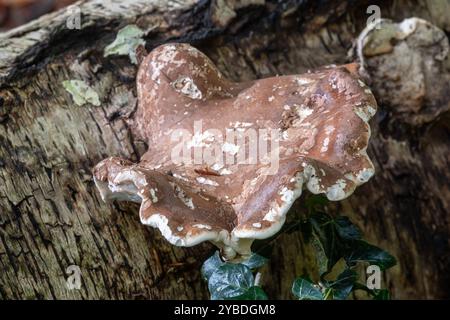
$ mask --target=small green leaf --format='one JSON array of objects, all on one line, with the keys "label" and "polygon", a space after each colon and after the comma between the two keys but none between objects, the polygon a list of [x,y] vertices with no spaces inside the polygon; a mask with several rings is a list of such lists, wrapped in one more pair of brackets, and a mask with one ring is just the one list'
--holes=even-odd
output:
[{"label": "small green leaf", "polygon": [[248,288],[246,292],[238,296],[233,297],[229,298],[226,298],[226,300],[268,300],[268,298],[266,294],[262,289],[262,288],[258,286],[255,286]]},{"label": "small green leaf", "polygon": [[312,236],[311,240],[311,244],[314,250],[315,254],[316,260],[318,267],[319,274],[322,275],[328,271],[328,259],[324,249],[319,239],[315,233],[313,233]]},{"label": "small green leaf", "polygon": [[104,50],[104,56],[106,57],[110,55],[129,55],[130,59],[132,63],[137,64],[136,50],[139,45],[145,45],[145,41],[141,38],[146,34],[140,28],[135,25],[127,25],[127,26],[118,31],[116,38],[113,43],[109,44]]},{"label": "small green leaf", "polygon": [[236,264],[226,263],[217,268],[209,278],[208,285],[212,300],[220,300],[238,296],[244,294],[254,283],[254,278],[250,268],[242,264]]},{"label": "small green leaf", "polygon": [[100,106],[100,100],[98,94],[88,85],[84,81],[80,80],[67,80],[62,82],[64,88],[71,94],[74,101],[78,106],[82,106],[87,103],[89,103],[95,106]]},{"label": "small green leaf", "polygon": [[322,246],[328,261],[327,270],[331,269],[336,262],[341,258],[341,252],[342,242],[336,230],[334,222],[331,216],[327,214],[323,213],[317,213],[309,217],[313,228],[313,233],[316,235]]},{"label": "small green leaf", "polygon": [[314,285],[310,280],[305,277],[301,277],[299,278],[298,278],[294,281],[292,289],[292,293],[301,300],[323,300],[323,297],[321,292],[319,288]]},{"label": "small green leaf", "polygon": [[305,199],[304,204],[304,205],[307,209],[310,214],[315,212],[318,211],[322,211],[325,205],[326,206],[329,202],[329,200],[323,195],[311,195]]},{"label": "small green leaf", "polygon": [[340,216],[333,220],[335,221],[334,222],[336,227],[336,229],[340,237],[344,239],[351,240],[358,240],[362,237],[360,229],[355,225],[351,222],[349,218],[344,216]]},{"label": "small green leaf", "polygon": [[329,286],[332,290],[333,298],[339,300],[345,300],[351,292],[356,281],[357,277],[357,273],[350,269],[346,269],[341,273],[335,281],[329,282]]},{"label": "small green leaf", "polygon": [[359,261],[371,263],[379,266],[381,270],[385,270],[395,265],[397,260],[391,255],[387,252],[362,240],[352,242],[351,250],[349,250],[346,254],[345,258],[348,264],[352,265]]},{"label": "small green leaf", "polygon": [[250,257],[246,260],[241,263],[252,269],[256,269],[262,266],[266,263],[267,263],[268,259],[258,254],[254,253],[252,253]]},{"label": "small green leaf", "polygon": [[390,300],[390,294],[388,290],[386,289],[382,289],[380,290],[373,290],[373,300]]},{"label": "small green leaf", "polygon": [[219,251],[217,251],[203,263],[201,270],[201,272],[205,280],[208,280],[212,274],[216,271],[218,267],[219,267],[226,263],[222,261],[220,257]]},{"label": "small green leaf", "polygon": [[359,283],[355,282],[353,291],[359,290],[363,290],[364,291],[373,297],[373,300],[390,300],[390,295],[389,290],[385,289],[369,289],[366,285]]}]

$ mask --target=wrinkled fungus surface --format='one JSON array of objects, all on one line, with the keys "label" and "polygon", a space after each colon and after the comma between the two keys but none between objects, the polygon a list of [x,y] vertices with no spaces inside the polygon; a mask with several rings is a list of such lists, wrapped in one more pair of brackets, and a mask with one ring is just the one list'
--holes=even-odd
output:
[{"label": "wrinkled fungus surface", "polygon": [[[305,187],[314,194],[324,193],[330,200],[340,200],[350,195],[357,186],[367,181],[375,171],[366,151],[370,132],[368,121],[376,111],[376,102],[368,87],[351,72],[356,66],[329,67],[301,75],[280,76],[236,84],[226,79],[205,55],[187,44],[165,44],[153,50],[140,65],[137,78],[138,108],[134,116],[134,130],[148,142],[148,150],[137,163],[114,157],[103,160],[94,169],[95,181],[104,200],[127,200],[141,203],[140,216],[142,223],[158,228],[167,240],[177,246],[191,246],[208,240],[220,247],[225,258],[232,259],[248,255],[253,240],[270,237],[278,231],[285,221],[286,213]],[[176,158],[181,149],[193,157]],[[246,145],[238,142],[242,136],[250,142]],[[258,152],[255,160],[251,155],[254,146]],[[227,138],[231,131],[237,136],[235,140]]]}]

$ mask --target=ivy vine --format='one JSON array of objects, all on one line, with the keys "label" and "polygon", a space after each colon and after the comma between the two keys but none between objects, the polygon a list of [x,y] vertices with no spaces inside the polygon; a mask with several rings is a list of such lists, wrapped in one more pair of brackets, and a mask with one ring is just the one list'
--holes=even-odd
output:
[{"label": "ivy vine", "polygon": [[396,264],[396,259],[387,252],[363,240],[361,230],[346,217],[341,215],[334,217],[326,212],[327,199],[323,196],[309,195],[305,200],[300,210],[294,214],[295,218],[284,226],[276,235],[263,241],[255,241],[253,253],[247,260],[240,263],[231,263],[222,261],[218,251],[204,262],[202,269],[202,274],[207,283],[212,300],[267,300],[268,296],[258,282],[258,269],[267,263],[274,240],[283,233],[301,232],[303,237],[313,248],[318,268],[318,281],[314,282],[308,274],[301,275],[292,282],[292,295],[299,300],[345,300],[355,291],[360,290],[365,291],[372,299],[385,300],[390,298],[389,290],[383,289],[370,289],[365,284],[358,282],[360,266],[375,265],[382,271],[387,270]]}]

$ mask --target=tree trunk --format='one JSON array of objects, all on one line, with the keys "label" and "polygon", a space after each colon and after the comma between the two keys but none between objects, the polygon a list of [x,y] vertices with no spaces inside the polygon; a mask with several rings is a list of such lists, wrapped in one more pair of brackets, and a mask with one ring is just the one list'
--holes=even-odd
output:
[{"label": "tree trunk", "polygon": [[[145,37],[147,51],[168,41],[189,42],[207,54],[229,78],[238,81],[260,78],[278,74],[301,73],[321,65],[347,63],[347,52],[367,21],[366,9],[372,1],[287,1],[283,4],[273,1],[250,0],[246,1],[133,1],[80,1],[81,29],[70,29],[66,25],[76,11],[70,8],[44,17],[0,36],[0,299],[207,299],[208,290],[199,273],[202,262],[215,250],[209,243],[186,249],[172,246],[157,231],[140,225],[136,205],[119,203],[108,205],[102,202],[93,182],[91,168],[107,156],[119,156],[136,162],[147,146],[132,136],[126,120],[133,113],[136,103],[135,78],[136,68],[127,57],[103,56],[103,48],[113,41],[118,30],[129,24],[136,24],[148,32]],[[369,154],[376,167],[377,174],[351,197],[332,208],[350,216],[361,228],[369,241],[389,251],[398,259],[398,265],[384,274],[384,285],[390,289],[394,298],[449,298],[449,242],[450,176],[449,113],[445,114],[420,127],[394,125],[396,118],[382,107],[373,120]],[[313,253],[299,233],[282,235],[277,239],[269,265],[262,270],[262,285],[271,298],[291,299],[290,288],[294,278],[314,268]],[[430,5],[431,1],[385,1],[379,3],[382,17],[399,21],[406,17],[419,16],[450,32],[450,24],[447,17]],[[101,106],[76,106],[61,82],[70,79],[85,80],[100,96]],[[72,265],[80,266],[82,283],[80,290],[70,290],[67,285],[67,268]]]}]

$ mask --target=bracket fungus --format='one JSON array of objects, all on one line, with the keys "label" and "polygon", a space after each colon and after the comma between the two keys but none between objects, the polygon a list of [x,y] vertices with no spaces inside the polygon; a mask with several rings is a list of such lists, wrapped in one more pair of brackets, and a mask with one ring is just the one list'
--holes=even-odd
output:
[{"label": "bracket fungus", "polygon": [[450,48],[448,38],[443,30],[423,19],[412,17],[398,23],[385,19],[381,19],[367,26],[358,37],[355,43],[356,45],[350,53],[357,57],[360,63],[360,74],[365,76],[371,82],[371,86],[381,105],[385,106],[385,110],[389,111],[396,119],[414,126],[419,126],[431,122],[450,109],[448,94],[450,87],[450,74],[448,65]]},{"label": "bracket fungus", "polygon": [[187,44],[165,44],[154,49],[141,63],[137,77],[138,106],[133,119],[132,132],[148,142],[148,150],[137,164],[115,157],[105,159],[94,168],[94,178],[103,200],[126,200],[141,203],[140,218],[142,223],[158,228],[166,239],[176,246],[190,246],[209,240],[220,248],[223,256],[229,260],[237,260],[250,254],[250,247],[254,239],[262,239],[274,235],[283,225],[288,210],[300,195],[304,186],[314,194],[324,193],[330,200],[340,200],[350,195],[357,186],[367,181],[374,173],[374,168],[366,152],[370,131],[368,121],[376,111],[376,102],[371,92],[355,74],[356,65],[326,67],[301,75],[280,76],[235,84],[226,79],[205,55]]}]

